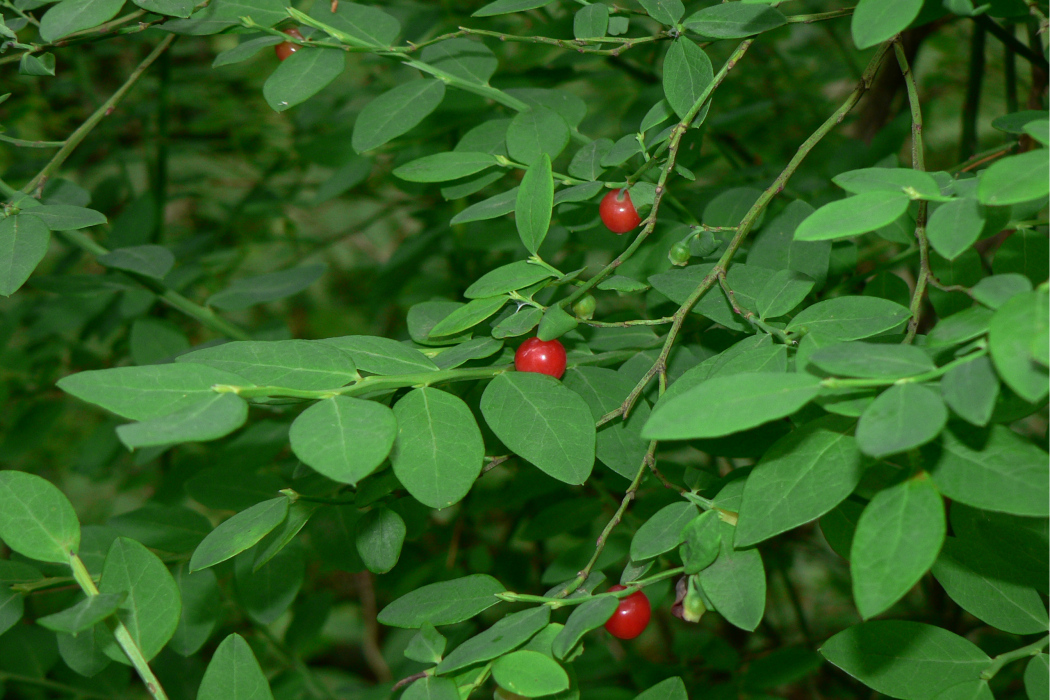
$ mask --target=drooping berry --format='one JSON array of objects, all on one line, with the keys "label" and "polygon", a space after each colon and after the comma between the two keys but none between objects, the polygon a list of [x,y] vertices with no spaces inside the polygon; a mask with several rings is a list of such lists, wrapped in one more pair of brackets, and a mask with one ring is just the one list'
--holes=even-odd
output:
[{"label": "drooping berry", "polygon": [[543,341],[535,336],[525,341],[517,350],[515,356],[515,369],[520,372],[533,372],[545,374],[560,379],[566,370],[567,357],[564,347],[558,340]]},{"label": "drooping berry", "polygon": [[[651,617],[651,608],[647,596],[640,590],[620,600],[618,608],[604,625],[606,629],[615,637],[626,640],[636,638],[646,629]],[[609,588],[609,592],[624,590],[627,586],[615,585]]]},{"label": "drooping berry", "polygon": [[[300,46],[294,43],[285,41],[275,46],[275,52],[279,60],[283,61],[293,53],[299,50]],[[304,40],[303,35],[295,28],[288,28],[281,31],[290,36],[299,40]]]},{"label": "drooping berry", "polygon": [[599,209],[600,217],[607,228],[611,231],[618,234],[626,233],[637,227],[641,220],[628,192],[625,188],[618,190],[612,190],[603,197]]}]

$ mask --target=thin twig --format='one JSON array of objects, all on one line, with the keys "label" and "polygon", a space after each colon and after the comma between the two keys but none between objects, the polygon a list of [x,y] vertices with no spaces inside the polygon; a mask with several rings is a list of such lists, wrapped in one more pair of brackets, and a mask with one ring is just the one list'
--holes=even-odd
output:
[{"label": "thin twig", "polygon": [[373,673],[380,682],[387,682],[392,680],[392,675],[389,667],[382,654],[379,643],[379,625],[377,619],[377,606],[372,572],[364,571],[354,575],[357,586],[358,595],[360,599],[365,630],[362,642],[362,650],[369,666]]}]

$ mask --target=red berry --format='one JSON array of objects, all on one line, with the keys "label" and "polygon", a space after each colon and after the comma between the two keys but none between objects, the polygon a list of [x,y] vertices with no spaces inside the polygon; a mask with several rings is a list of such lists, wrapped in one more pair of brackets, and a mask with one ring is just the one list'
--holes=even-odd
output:
[{"label": "red berry", "polygon": [[[640,590],[620,600],[618,608],[605,624],[605,628],[614,636],[620,639],[632,639],[638,637],[645,629],[650,621],[651,609],[647,596]],[[624,590],[627,586],[615,585],[609,588],[609,592]]]},{"label": "red berry", "polygon": [[[279,60],[283,61],[293,53],[299,50],[300,46],[290,42],[283,42],[275,46],[275,52]],[[282,32],[299,40],[303,40],[303,36],[296,28],[283,29]]]},{"label": "red berry", "polygon": [[603,222],[610,231],[619,234],[627,233],[638,226],[641,220],[634,206],[629,193],[625,188],[621,190],[612,190],[605,195],[600,204],[600,216]]},{"label": "red berry", "polygon": [[515,367],[517,371],[542,373],[560,379],[565,372],[567,359],[564,347],[558,340],[543,341],[536,337],[524,341],[515,354]]}]

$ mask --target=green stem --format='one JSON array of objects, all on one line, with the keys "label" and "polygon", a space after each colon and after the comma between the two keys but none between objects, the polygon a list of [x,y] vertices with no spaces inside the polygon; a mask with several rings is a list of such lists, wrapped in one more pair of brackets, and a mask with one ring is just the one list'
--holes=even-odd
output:
[{"label": "green stem", "polygon": [[[155,700],[168,700],[166,694],[125,625],[117,619],[113,624],[113,632],[117,642],[146,686],[147,690]],[[99,591],[82,561],[76,553],[70,553],[69,562],[74,578],[85,594],[90,597],[99,595]]]},{"label": "green stem", "polygon": [[575,580],[555,597],[561,599],[576,591],[587,579],[606,545],[609,537],[612,532],[619,524],[630,503],[634,498],[649,467],[654,463],[657,441],[650,442],[647,452],[643,458],[635,476],[612,518],[608,522],[597,540],[595,551],[585,567],[579,571]]},{"label": "green stem", "polygon": [[844,17],[853,15],[854,8],[845,8],[837,10],[818,13],[787,16],[787,23],[802,23],[806,24]]},{"label": "green stem", "polygon": [[619,410],[621,415],[626,416],[652,378],[665,371],[667,358],[684,322],[692,308],[717,281],[719,276],[725,273],[734,255],[749,234],[759,216],[777,194],[781,192],[790,178],[817,144],[836,127],[870,87],[885,55],[890,50],[890,43],[884,43],[870,61],[855,89],[840,107],[808,138],[799,147],[796,153],[775,180],[760,196],[741,221],[726,250],[717,263],[674,314],[674,322],[666,337],[662,350],[657,360],[624,401]]},{"label": "green stem", "polygon": [[[918,206],[915,234],[920,254],[919,272],[910,305],[911,316],[903,343],[912,344],[917,333],[921,320],[922,305],[928,283],[932,275],[929,259],[929,244],[926,234],[928,203],[922,200]],[[925,161],[923,131],[923,119],[916,81],[902,44],[898,37],[894,42],[894,50],[905,81],[912,118],[912,166],[914,170],[925,171]]]},{"label": "green stem", "polygon": [[[490,379],[514,369],[512,364],[476,368],[443,370],[399,375],[370,375],[346,386],[323,390],[303,390],[272,386],[250,386],[216,385],[211,388],[218,393],[233,393],[244,398],[293,398],[309,400],[322,400],[336,396],[353,396],[408,387],[425,387],[453,382]],[[567,367],[613,364],[629,359],[637,354],[637,349],[602,353],[570,359]]]},{"label": "green stem", "polygon": [[[696,116],[713,93],[741,59],[753,42],[753,39],[747,39],[739,44],[678,125],[674,128],[667,144],[668,158],[661,170],[651,211],[642,229],[631,244],[616,258],[585,283],[576,289],[572,294],[557,303],[564,308],[571,306],[577,300],[609,276],[624,262],[632,256],[654,230],[660,203],[666,190],[666,182],[675,162],[680,141]],[[658,150],[653,159],[662,151]]]},{"label": "green stem", "polygon": [[0,134],[0,141],[7,142],[19,147],[40,148],[59,148],[65,145],[65,141],[36,141],[20,139]]},{"label": "green stem", "polygon": [[52,159],[22,190],[27,193],[32,193],[40,186],[60,167],[76,148],[99,123],[115,106],[138,80],[145,71],[170,45],[177,35],[169,35],[140,63],[121,87],[83,123],[72,133]]},{"label": "green stem", "polygon": [[17,7],[14,3],[9,0],[2,0],[2,5],[8,9],[9,9],[28,22],[33,25],[39,27],[41,23],[36,18],[26,13]]},{"label": "green stem", "polygon": [[1050,635],[1037,641],[1013,651],[998,655],[992,660],[992,664],[980,675],[983,680],[991,680],[1006,664],[1010,662],[1039,654],[1050,644]]},{"label": "green stem", "polygon": [[31,677],[4,671],[0,671],[0,682],[7,681],[40,687],[61,692],[63,697],[76,698],[91,698],[101,700],[112,700],[112,696],[68,685],[45,678]]},{"label": "green stem", "polygon": [[663,580],[684,574],[684,567],[677,567],[660,573],[651,577],[637,580],[628,584],[626,588],[622,590],[574,598],[558,598],[508,592],[496,594],[496,597],[507,602],[529,602],[549,605],[554,608],[581,604],[599,598],[624,598],[645,587]]},{"label": "green stem", "polygon": [[[236,340],[250,340],[251,336],[238,326],[218,316],[215,312],[192,301],[181,294],[169,288],[159,280],[130,272],[125,272],[126,275],[134,279],[144,287],[155,293],[168,305],[195,319],[203,325],[220,334]],[[82,231],[62,231],[60,235],[68,242],[97,257],[110,253],[108,249],[97,243]]]},{"label": "green stem", "polygon": [[907,377],[897,378],[855,379],[828,378],[821,381],[821,386],[830,389],[853,388],[874,388],[899,384],[918,383],[926,382],[939,378],[956,367],[973,361],[988,354],[988,348],[981,348],[970,354],[964,356],[933,370]]}]

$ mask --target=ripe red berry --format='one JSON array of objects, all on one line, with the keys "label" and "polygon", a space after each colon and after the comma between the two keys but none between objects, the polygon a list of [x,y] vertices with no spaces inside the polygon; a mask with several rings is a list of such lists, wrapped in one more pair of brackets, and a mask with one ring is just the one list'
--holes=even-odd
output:
[{"label": "ripe red berry", "polygon": [[608,229],[614,233],[621,234],[628,232],[638,226],[641,220],[634,206],[629,193],[625,188],[621,190],[612,190],[605,195],[601,201],[599,210],[601,219]]},{"label": "ripe red berry", "polygon": [[542,373],[560,379],[565,372],[567,359],[564,347],[558,340],[543,341],[536,337],[524,341],[515,354],[515,367],[517,371]]},{"label": "ripe red berry", "polygon": [[[620,639],[632,639],[638,637],[645,629],[650,621],[651,609],[647,596],[640,590],[620,600],[618,608],[605,624],[605,628],[614,636]],[[609,592],[624,590],[627,586],[615,585],[609,588]]]},{"label": "ripe red berry", "polygon": [[[283,61],[293,53],[299,50],[300,46],[290,42],[283,42],[275,46],[275,52],[279,60]],[[299,40],[303,40],[303,35],[295,28],[289,28],[281,31],[282,32]]]}]

